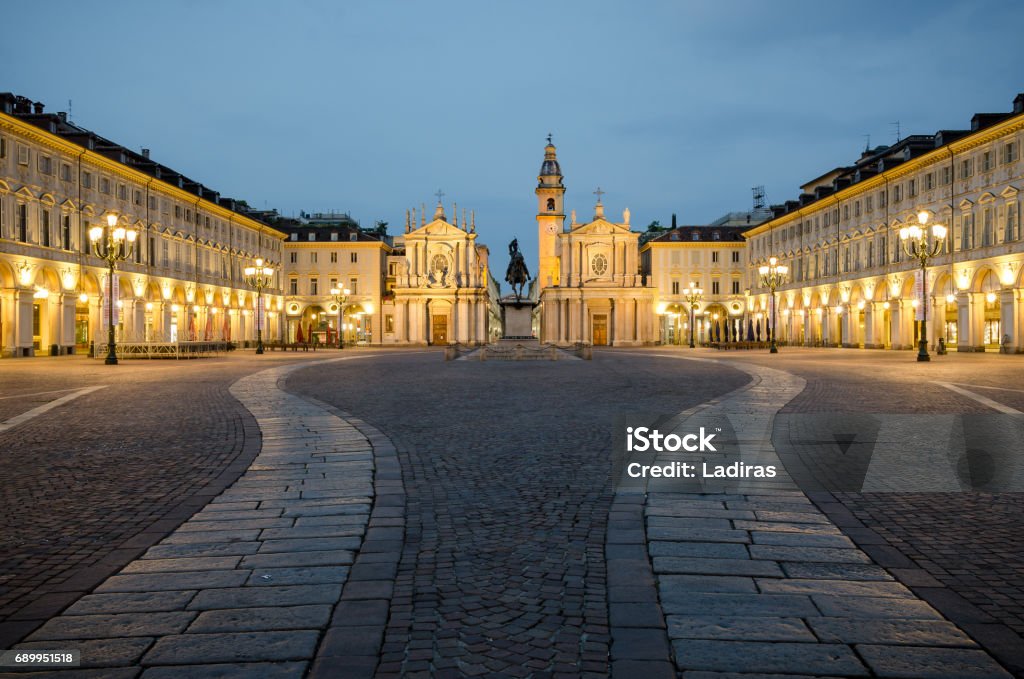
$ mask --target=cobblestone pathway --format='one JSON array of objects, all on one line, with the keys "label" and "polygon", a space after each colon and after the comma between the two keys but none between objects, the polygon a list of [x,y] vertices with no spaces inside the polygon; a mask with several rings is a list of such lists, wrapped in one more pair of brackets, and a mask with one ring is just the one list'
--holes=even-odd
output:
[{"label": "cobblestone pathway", "polygon": [[[610,643],[604,550],[611,491],[608,480],[612,417],[632,410],[670,414],[745,383],[746,375],[708,365],[677,366],[655,359],[604,353],[589,361],[545,363],[443,362],[438,355],[396,358],[359,365],[336,365],[294,374],[287,385],[350,411],[386,432],[398,446],[408,498],[405,545],[395,584],[377,676],[584,676],[607,677]],[[370,382],[387,386],[367,391]]]},{"label": "cobblestone pathway", "polygon": [[136,677],[145,670],[145,677],[245,676],[276,679],[303,677],[330,620],[367,526],[374,495],[374,465],[381,452],[352,424],[312,403],[277,389],[277,382],[299,365],[262,370],[233,384],[230,392],[256,417],[263,438],[259,455],[237,481],[153,548],[15,646],[22,649],[74,648],[81,651],[83,669],[62,671],[61,677]]}]

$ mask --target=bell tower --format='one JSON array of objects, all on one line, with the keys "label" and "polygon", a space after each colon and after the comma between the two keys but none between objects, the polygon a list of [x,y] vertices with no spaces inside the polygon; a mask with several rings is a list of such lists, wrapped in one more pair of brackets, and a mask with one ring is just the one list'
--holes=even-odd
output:
[{"label": "bell tower", "polygon": [[565,190],[562,175],[556,154],[556,149],[548,134],[544,160],[538,178],[538,185],[535,191],[538,201],[538,210],[537,214],[539,263],[537,277],[539,289],[559,284],[560,267],[557,247],[558,236],[562,231],[565,218],[563,202]]}]

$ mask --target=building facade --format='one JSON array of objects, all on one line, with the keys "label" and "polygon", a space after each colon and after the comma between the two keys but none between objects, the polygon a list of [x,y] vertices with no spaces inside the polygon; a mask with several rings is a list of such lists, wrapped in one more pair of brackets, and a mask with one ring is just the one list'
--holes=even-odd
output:
[{"label": "building facade", "polygon": [[[106,262],[93,255],[87,233],[92,226],[103,225],[107,214],[116,214],[119,225],[137,230],[138,238],[131,259],[119,264],[114,282],[116,335],[122,342],[168,342],[209,339],[247,341],[256,338],[256,293],[245,284],[243,270],[260,257],[279,270],[284,234],[247,215],[243,205],[151,160],[147,151],[136,153],[68,121],[65,114],[45,114],[43,105],[9,93],[0,95],[0,356],[23,356],[71,353],[106,343],[107,314],[102,313],[107,274]],[[281,288],[278,275],[265,293],[265,337],[280,332]]]},{"label": "building facade", "polygon": [[[747,227],[727,226],[682,226],[673,228],[646,241],[640,248],[641,267],[655,289],[655,311],[657,322],[657,341],[662,344],[689,344],[692,318],[694,342],[701,343],[709,341],[718,331],[734,338],[741,332],[745,335],[751,320],[747,305],[748,297],[745,243],[742,233]],[[701,300],[695,301],[692,310],[686,294],[691,286],[702,290]]]},{"label": "building facade", "polygon": [[488,248],[478,242],[474,217],[467,220],[464,214],[460,228],[457,209],[453,207],[454,223],[450,223],[439,201],[429,224],[422,213],[417,227],[415,213],[410,221],[407,215],[404,235],[395,239],[395,252],[387,260],[386,284],[388,293],[382,307],[384,318],[383,343],[405,345],[444,345],[455,343],[475,345],[488,343],[490,334],[489,322],[492,312],[489,291]]},{"label": "building facade", "polygon": [[628,207],[624,210],[622,223],[614,223],[605,218],[604,207],[599,198],[592,221],[578,224],[573,210],[569,226],[565,227],[564,200],[565,188],[554,145],[548,140],[536,190],[539,252],[538,271],[540,310],[540,341],[558,344],[587,343],[597,346],[634,346],[650,344],[655,341],[654,314],[654,290],[639,272],[639,234],[630,230]]},{"label": "building facade", "polygon": [[[917,342],[921,319],[927,320],[927,344],[934,348],[941,338],[948,347],[961,351],[1024,351],[1024,241],[1021,237],[1021,189],[1024,184],[1021,144],[1024,139],[1024,96],[1016,96],[1011,113],[975,114],[969,130],[947,130],[908,137],[893,146],[867,150],[853,166],[837,168],[803,185],[800,198],[773,208],[773,218],[745,232],[748,242],[748,276],[753,289],[749,304],[762,314],[769,309],[769,294],[753,272],[773,255],[790,268],[789,280],[779,290],[778,339],[795,344],[877,348],[912,348]],[[928,263],[924,309],[916,279],[919,263],[904,253],[898,230],[916,223],[919,211],[948,227],[943,252]]]},{"label": "building facade", "polygon": [[[317,215],[304,222],[281,220],[276,227],[286,233],[282,271],[282,282],[284,289],[284,339],[289,342],[301,340],[333,345],[340,342],[353,345],[378,345],[383,343],[385,327],[381,310],[385,294],[386,264],[392,249],[386,239],[360,229],[358,224],[346,215]],[[341,294],[332,294],[332,290],[338,290]]]}]

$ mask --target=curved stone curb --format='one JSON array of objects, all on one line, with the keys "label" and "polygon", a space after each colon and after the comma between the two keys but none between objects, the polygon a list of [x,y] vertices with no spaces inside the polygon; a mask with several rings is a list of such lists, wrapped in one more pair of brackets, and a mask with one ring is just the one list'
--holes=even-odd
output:
[{"label": "curved stone curb", "polygon": [[378,434],[372,439],[338,413],[283,390],[284,381],[291,372],[311,366],[308,362],[267,369],[240,379],[229,390],[255,417],[263,437],[260,452],[242,476],[170,535],[30,636],[23,648],[80,648],[84,667],[109,668],[111,675],[161,677],[215,673],[219,676],[303,677],[321,642],[321,632],[332,621],[348,617],[334,609],[347,582],[361,580],[368,571],[383,572],[357,551],[380,544],[379,532],[367,528],[374,499],[375,467],[383,489],[398,466]]},{"label": "curved stone curb", "polygon": [[[752,383],[679,415],[671,423],[679,433],[695,431],[698,426],[720,426],[745,463],[775,464],[781,473],[777,478],[725,482],[715,486],[705,483],[650,483],[644,509],[647,547],[677,671],[776,673],[788,676],[910,676],[999,678],[1010,676],[963,632],[900,583],[845,536],[788,477],[771,441],[777,411],[803,390],[804,380],[789,373],[751,363],[731,362],[727,364],[752,375]],[[659,455],[658,462],[699,460],[699,456]]]}]

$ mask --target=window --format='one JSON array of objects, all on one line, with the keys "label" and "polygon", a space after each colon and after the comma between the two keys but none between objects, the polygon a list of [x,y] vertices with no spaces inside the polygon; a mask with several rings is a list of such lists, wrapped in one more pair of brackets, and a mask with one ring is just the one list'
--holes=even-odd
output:
[{"label": "window", "polygon": [[679,281],[672,281],[671,285],[672,289],[672,294],[674,295],[678,295],[679,293]]},{"label": "window", "polygon": [[18,147],[18,165],[29,165],[30,159],[30,149],[26,146],[19,144]]},{"label": "window", "polygon": [[712,239],[716,241],[720,240],[720,232],[716,231],[712,233]]},{"label": "window", "polygon": [[712,295],[719,295],[720,293],[720,282],[716,280],[712,282]]},{"label": "window", "polygon": [[396,262],[389,262],[388,267],[388,276],[396,276],[398,268]]},{"label": "window", "polygon": [[878,194],[878,204],[879,208],[884,208],[886,205],[887,196],[885,191],[880,191]]},{"label": "window", "polygon": [[71,166],[63,162],[60,167],[60,180],[67,182],[71,181]]},{"label": "window", "polygon": [[7,154],[7,141],[5,137],[0,137],[0,159],[6,158]]},{"label": "window", "polygon": [[298,253],[296,252],[291,252],[290,255],[290,263],[294,264],[297,263]]},{"label": "window", "polygon": [[106,194],[110,194],[111,190],[109,178],[102,177],[99,183],[99,188],[100,192]]},{"label": "window", "polygon": [[546,209],[549,211],[554,211],[555,209],[555,202],[554,198],[548,198],[547,200]]},{"label": "window", "polygon": [[70,251],[71,249],[71,224],[70,215],[66,214],[62,215],[61,228],[61,244],[63,249]]},{"label": "window", "polygon": [[17,208],[16,228],[17,232],[17,240],[23,242],[27,242],[27,206],[24,204],[19,204]]},{"label": "window", "polygon": [[927,192],[934,189],[934,173],[927,173],[924,177],[924,188]]},{"label": "window", "polygon": [[917,184],[916,179],[910,179],[908,183],[908,197],[915,197],[917,194]]},{"label": "window", "polygon": [[354,295],[358,294],[358,279],[354,278],[350,278],[350,282],[349,286],[350,294]]},{"label": "window", "polygon": [[142,192],[136,189],[133,193],[133,201],[134,205],[141,206],[142,204]]},{"label": "window", "polygon": [[338,233],[333,231],[330,235],[330,240],[334,242],[338,241]]},{"label": "window", "polygon": [[860,201],[856,201],[854,205],[854,216],[856,217],[860,217],[861,215],[861,205]]},{"label": "window", "polygon": [[1016,161],[1018,157],[1018,146],[1017,142],[1008,142],[1003,146],[1002,153],[1002,161],[1004,164],[1008,163],[1012,163]]},{"label": "window", "polygon": [[902,200],[902,185],[895,185],[893,188],[893,202],[898,202]]},{"label": "window", "polygon": [[338,279],[336,278],[330,278],[329,281],[329,289],[333,290],[338,288]]},{"label": "window", "polygon": [[982,246],[985,247],[993,244],[993,236],[992,232],[993,230],[992,209],[986,208],[983,212],[983,231]]},{"label": "window", "polygon": [[43,206],[40,211],[41,237],[41,244],[45,247],[51,247],[51,233],[50,212],[47,207]]},{"label": "window", "polygon": [[992,170],[994,166],[992,155],[991,151],[985,151],[982,156],[982,172],[988,172]]},{"label": "window", "polygon": [[731,253],[731,259],[732,263],[740,263],[740,252],[737,250]]},{"label": "window", "polygon": [[865,199],[865,212],[872,212],[873,208],[873,196],[867,196]]},{"label": "window", "polygon": [[289,294],[293,296],[298,295],[298,278],[290,278],[289,283]]},{"label": "window", "polygon": [[735,295],[740,294],[740,280],[733,280],[731,284],[731,292]]},{"label": "window", "polygon": [[596,254],[591,261],[591,268],[594,275],[601,276],[607,271],[608,265],[608,261],[605,255],[601,254]]},{"label": "window", "polygon": [[309,288],[310,292],[310,295],[314,295],[314,296],[319,294],[318,289],[318,278],[310,278],[310,284]]},{"label": "window", "polygon": [[962,179],[966,179],[970,177],[973,173],[973,163],[971,158],[961,160],[960,177]]},{"label": "window", "polygon": [[693,231],[695,232],[692,232],[692,240],[695,241],[699,241],[699,234],[697,231]]},{"label": "window", "polygon": [[81,182],[83,188],[90,189],[93,187],[93,180],[92,173],[88,172],[82,172],[82,178]]},{"label": "window", "polygon": [[182,211],[181,206],[175,204],[174,209],[174,215],[176,219],[180,219],[182,215]]},{"label": "window", "polygon": [[315,265],[318,261],[318,253],[316,252],[311,252],[310,255],[310,263]]},{"label": "window", "polygon": [[947,166],[942,168],[940,178],[941,176],[941,182],[943,185],[947,185],[951,182],[952,178],[952,168]]},{"label": "window", "polygon": [[845,205],[844,204],[843,219],[845,220],[849,220],[850,218],[850,208],[849,204]]},{"label": "window", "polygon": [[290,240],[293,241],[297,241],[298,237],[298,234],[293,232],[293,233],[290,234]]},{"label": "window", "polygon": [[315,233],[311,232],[308,235],[308,241],[315,241]]},{"label": "window", "polygon": [[350,254],[350,263],[357,263],[358,261],[358,253],[354,252],[353,252],[351,253]]},{"label": "window", "polygon": [[712,251],[711,255],[711,259],[712,263],[718,263],[719,261],[719,252],[717,251]]},{"label": "window", "polygon": [[124,201],[128,199],[128,192],[126,184],[118,184],[118,199]]},{"label": "window", "polygon": [[385,317],[385,326],[384,331],[390,333],[394,332],[394,319],[392,314],[386,314]]},{"label": "window", "polygon": [[358,233],[352,230],[349,234],[349,241],[353,242],[358,240]]},{"label": "window", "polygon": [[52,163],[52,159],[48,156],[42,155],[38,155],[38,169],[42,174],[46,174],[48,175],[53,174]]},{"label": "window", "polygon": [[[333,263],[337,263],[338,259],[338,252],[334,251],[330,253],[330,262]],[[337,234],[333,234],[331,235],[335,235]]]},{"label": "window", "polygon": [[871,269],[874,265],[874,242],[869,240],[867,250],[867,267]]},{"label": "window", "polygon": [[1017,208],[1017,202],[1007,204],[1006,213],[1006,220],[1004,236],[1005,241],[1009,242],[1017,239]]}]

